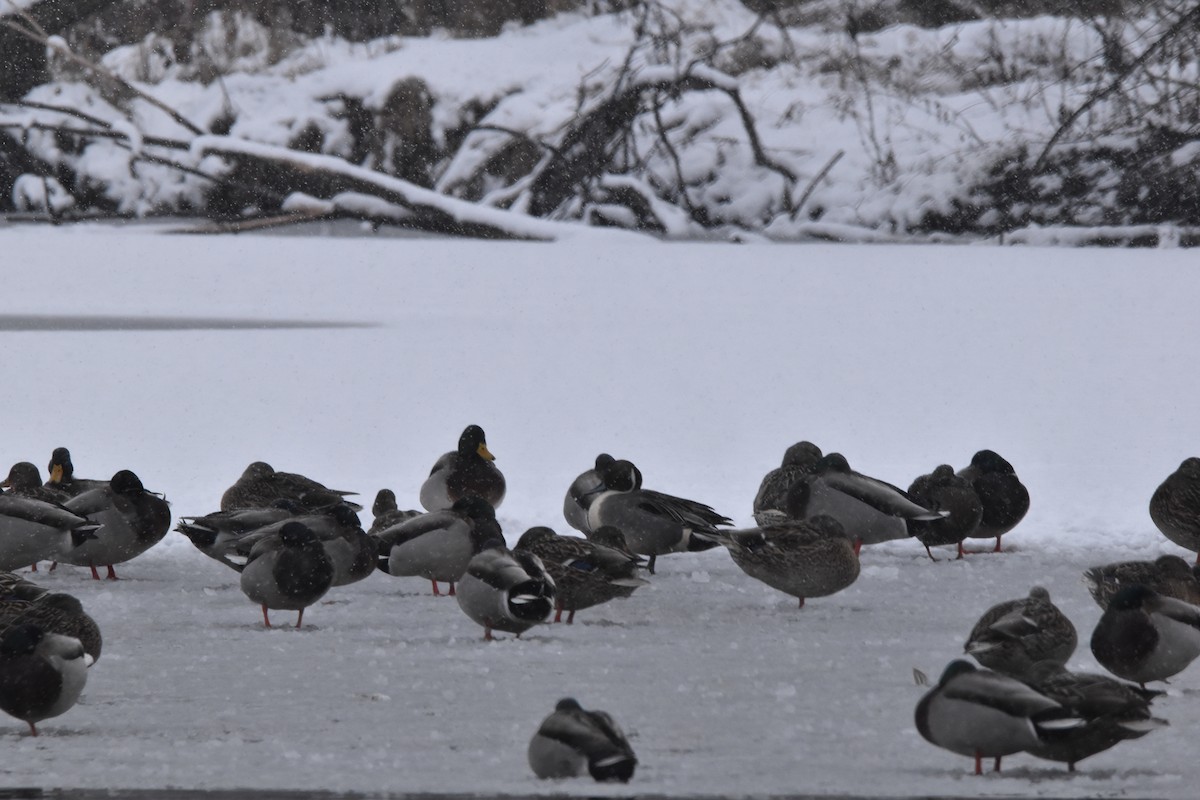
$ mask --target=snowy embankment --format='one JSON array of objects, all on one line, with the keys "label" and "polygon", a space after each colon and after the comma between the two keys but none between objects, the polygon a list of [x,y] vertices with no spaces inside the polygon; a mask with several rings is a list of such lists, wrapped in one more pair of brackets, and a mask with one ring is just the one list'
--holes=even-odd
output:
[{"label": "snowy embankment", "polygon": [[[104,630],[105,647],[80,704],[30,739],[21,723],[0,721],[0,787],[288,787],[338,790],[604,794],[835,794],[1191,797],[1198,778],[1192,733],[1200,723],[1200,671],[1183,672],[1155,708],[1172,726],[1087,760],[1073,777],[1060,765],[1015,755],[1000,776],[970,777],[968,761],[928,745],[914,730],[914,666],[936,677],[985,607],[1042,583],[1079,628],[1081,645],[1070,666],[1098,670],[1085,642],[1100,614],[1078,579],[1090,564],[1178,551],[1155,531],[1145,511],[1151,491],[1200,442],[1199,375],[1182,354],[1200,333],[1193,306],[1200,282],[1186,253],[939,247],[793,247],[635,244],[594,231],[563,245],[285,236],[198,238],[79,226],[64,230],[0,229],[0,250],[9,269],[0,302],[5,458],[45,463],[53,446],[70,446],[79,473],[96,478],[130,466],[181,515],[215,510],[222,490],[257,458],[370,497],[388,486],[409,506],[431,464],[471,421],[483,425],[510,487],[499,516],[510,541],[534,523],[566,531],[560,508],[566,486],[602,449],[637,462],[649,487],[703,500],[745,525],[758,480],[798,438],[845,453],[855,467],[897,483],[990,446],[1013,462],[1034,496],[1031,514],[1006,541],[1013,552],[932,564],[911,541],[866,549],[858,583],[797,611],[795,601],[743,576],[722,551],[663,558],[653,582],[630,598],[489,646],[452,600],[429,596],[427,582],[378,576],[334,592],[305,615],[306,629],[265,631],[231,571],[200,555],[178,534],[120,569],[122,583],[94,583],[71,567],[40,579],[79,596]],[[609,711],[626,727],[642,763],[628,788],[536,782],[523,750],[540,720],[564,694]],[[81,315],[160,320],[131,329],[79,330]],[[279,328],[284,321],[358,323],[361,327]],[[33,331],[25,315],[47,315]]]},{"label": "snowy embankment", "polygon": [[[359,44],[333,38],[273,45],[272,33],[245,13],[209,14],[194,43],[172,41],[160,33],[103,55],[103,66],[177,112],[193,129],[142,99],[129,100],[119,109],[67,70],[63,79],[32,90],[28,101],[85,112],[89,122],[42,107],[5,107],[0,120],[49,163],[67,165],[117,213],[132,215],[191,213],[207,206],[214,179],[229,174],[228,161],[187,145],[196,130],[229,130],[228,148],[293,147],[428,184],[440,193],[487,206],[506,221],[531,209],[531,164],[563,145],[573,124],[627,86],[652,75],[721,74],[720,88],[737,90],[763,150],[759,154],[733,97],[724,91],[673,90],[668,80],[623,132],[628,161],[615,157],[593,176],[597,184],[586,203],[567,194],[542,211],[555,219],[604,218],[632,227],[635,206],[617,199],[623,190],[641,195],[665,236],[741,238],[754,231],[778,239],[908,237],[937,231],[978,235],[1027,227],[1017,238],[1043,242],[1034,225],[1162,225],[1177,241],[1189,209],[1137,214],[1137,170],[1125,177],[1100,154],[1097,169],[1115,169],[1113,176],[1080,175],[1076,195],[1055,197],[1073,186],[1072,164],[1053,167],[1036,187],[1015,183],[1005,193],[1002,167],[1034,160],[1067,116],[1112,76],[1104,68],[1105,41],[1090,20],[1048,17],[971,22],[932,30],[898,24],[850,39],[834,15],[825,25],[779,29],[732,0],[668,0],[644,20],[635,10],[592,17],[571,12],[483,39],[393,37]],[[1131,148],[1142,131],[1119,121],[1142,118],[1108,97],[1060,141],[1063,146]],[[44,209],[48,191],[59,212],[72,201],[56,182],[29,175],[19,181],[13,202],[31,211]],[[280,187],[243,174],[264,193],[225,189],[211,202],[228,213],[273,203]],[[1136,19],[1120,32],[1131,55],[1156,38],[1162,23]],[[65,125],[73,130],[111,124],[111,131],[77,146],[38,125]],[[334,203],[342,211],[393,219],[399,210],[354,201]],[[1179,148],[1169,172],[1188,169],[1194,155],[1189,146]],[[1190,197],[1183,188],[1158,186],[1166,196]],[[1162,231],[1153,227],[1148,234],[1117,233],[1156,241]],[[162,157],[199,172],[165,166]]]}]

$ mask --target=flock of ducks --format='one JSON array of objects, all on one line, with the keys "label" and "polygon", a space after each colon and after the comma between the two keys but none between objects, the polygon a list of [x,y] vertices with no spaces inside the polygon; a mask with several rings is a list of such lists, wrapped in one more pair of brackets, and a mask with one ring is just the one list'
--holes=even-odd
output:
[{"label": "flock of ducks", "polygon": [[[741,529],[706,504],[647,489],[637,465],[603,453],[567,487],[564,520],[584,536],[563,536],[546,526],[532,527],[509,549],[495,514],[507,487],[479,425],[465,428],[455,449],[439,458],[418,492],[423,511],[401,509],[389,488],[376,494],[371,527],[362,528],[353,494],[255,461],[222,495],[218,512],[179,518],[175,528],[205,555],[240,574],[240,588],[271,628],[270,611],[294,610],[300,628],[305,610],[331,590],[382,573],[428,579],[436,596],[440,583],[491,641],[495,630],[519,635],[534,626],[626,596],[647,583],[659,556],[724,547],[745,574],[799,600],[833,595],[858,580],[861,546],[914,537],[935,561],[931,546],[951,546],[963,558],[967,539],[995,539],[994,551],[1028,511],[1029,495],[1009,462],[991,450],[978,451],[963,470],[942,464],[904,489],[853,470],[845,457],[802,441],[787,449],[780,467],[765,475],[752,505],[756,527]],[[1144,685],[1182,672],[1200,652],[1200,583],[1187,561],[1166,555],[1154,562],[1128,562],[1094,568],[1085,575],[1104,613],[1090,640],[1095,659],[1117,677],[1071,673],[1063,667],[1077,646],[1077,631],[1041,588],[987,610],[969,634],[964,650],[976,661],[954,660],[916,706],[916,726],[924,739],[981,763],[1020,751],[1075,766],[1075,762],[1165,724],[1148,710],[1157,693]],[[46,561],[90,567],[94,579],[152,547],[170,531],[169,504],[126,469],[104,482],[78,479],[65,447],[53,452],[46,483],[30,462],[13,465],[0,496],[0,709],[34,726],[72,707],[102,646],[99,630],[74,596],[47,591],[12,571]],[[629,780],[638,761],[613,718],[565,697],[541,725],[528,747],[533,772],[543,779],[590,775],[597,780]],[[1151,500],[1151,518],[1171,541],[1200,552],[1200,459],[1191,458],[1161,485]]]}]

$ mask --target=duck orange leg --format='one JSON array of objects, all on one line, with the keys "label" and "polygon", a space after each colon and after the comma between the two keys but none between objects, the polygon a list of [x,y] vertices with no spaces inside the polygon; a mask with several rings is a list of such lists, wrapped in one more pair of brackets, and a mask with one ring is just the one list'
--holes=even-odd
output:
[{"label": "duck orange leg", "polygon": [[268,609],[266,605],[262,605],[262,610],[265,627],[271,628],[272,626],[269,620]]}]

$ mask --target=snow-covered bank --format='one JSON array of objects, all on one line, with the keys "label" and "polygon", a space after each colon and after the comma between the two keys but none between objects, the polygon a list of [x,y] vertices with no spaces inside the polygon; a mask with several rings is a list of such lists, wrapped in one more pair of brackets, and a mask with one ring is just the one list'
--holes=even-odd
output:
[{"label": "snow-covered bank", "polygon": [[[533,523],[559,529],[565,487],[602,449],[636,461],[650,487],[706,501],[744,525],[759,478],[801,437],[846,454],[855,467],[897,483],[990,446],[1012,460],[1034,496],[1030,516],[1007,540],[1013,553],[932,564],[914,542],[867,549],[859,582],[798,612],[793,600],[748,579],[720,552],[662,558],[660,576],[628,600],[579,614],[576,625],[545,627],[489,646],[452,601],[427,595],[427,584],[382,576],[336,591],[305,616],[312,629],[264,631],[234,578],[177,535],[121,570],[125,583],[94,583],[66,567],[43,580],[80,595],[107,637],[82,703],[31,740],[19,723],[0,724],[0,786],[84,787],[288,787],[332,790],[712,794],[844,793],[1190,797],[1197,775],[1190,732],[1200,723],[1199,673],[1185,672],[1155,708],[1172,726],[1088,760],[1074,777],[1058,765],[1017,755],[1000,776],[970,777],[968,762],[924,743],[913,728],[913,666],[936,676],[985,607],[1042,583],[1076,623],[1083,643],[1070,665],[1097,669],[1085,643],[1099,614],[1078,578],[1085,566],[1179,550],[1156,533],[1145,511],[1152,489],[1193,450],[1200,424],[1192,408],[1200,377],[1184,356],[1200,329],[1193,308],[1199,281],[1187,252],[1019,250],[981,247],[806,247],[633,244],[596,231],[565,245],[280,236],[188,237],[84,226],[61,230],[0,228],[5,277],[0,316],[37,314],[365,322],[370,328],[13,331],[0,326],[8,378],[0,389],[6,458],[44,464],[55,445],[71,446],[79,473],[99,477],[130,466],[181,515],[215,510],[222,490],[256,458],[371,496],[385,485],[411,506],[423,476],[469,421],[483,425],[510,487],[499,517],[511,540]],[[612,712],[628,730],[642,763],[629,788],[537,783],[524,762],[524,747],[541,719],[565,693]]]}]

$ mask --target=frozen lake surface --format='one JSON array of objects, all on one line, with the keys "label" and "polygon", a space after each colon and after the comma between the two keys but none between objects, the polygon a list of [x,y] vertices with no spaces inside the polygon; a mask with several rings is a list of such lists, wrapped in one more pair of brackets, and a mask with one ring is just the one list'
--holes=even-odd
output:
[{"label": "frozen lake surface", "polygon": [[[0,309],[4,457],[45,465],[54,446],[70,446],[80,475],[103,478],[126,466],[170,500],[175,515],[206,514],[249,462],[261,459],[370,498],[388,486],[410,507],[430,466],[469,422],[482,425],[510,487],[499,517],[510,542],[536,523],[569,532],[560,514],[565,487],[603,450],[637,462],[648,487],[704,501],[745,525],[760,477],[800,438],[846,454],[853,467],[898,484],[988,446],[1011,460],[1032,492],[1033,510],[1006,542],[1012,552],[932,563],[914,541],[866,548],[856,584],[806,607],[744,576],[723,552],[664,557],[651,583],[627,599],[489,645],[452,600],[430,596],[427,582],[378,575],[332,592],[305,616],[306,628],[267,630],[230,571],[199,554],[178,534],[119,570],[121,583],[91,582],[86,570],[64,567],[36,578],[79,596],[103,629],[106,647],[79,705],[29,738],[22,723],[0,718],[0,787],[80,790],[241,789],[478,796],[988,796],[1193,798],[1200,775],[1192,734],[1200,723],[1200,671],[1178,675],[1155,708],[1172,726],[1084,761],[1078,774],[1022,754],[1006,759],[1004,773],[973,777],[968,760],[927,745],[913,727],[914,667],[936,678],[985,608],[1042,584],[1078,627],[1081,644],[1069,666],[1098,671],[1086,643],[1100,614],[1079,578],[1088,565],[1181,552],[1158,534],[1145,511],[1151,492],[1200,442],[1200,373],[1193,364],[1200,279],[1189,251],[1092,251],[1026,248],[667,245],[589,231],[560,244],[279,236],[157,236],[152,228],[0,228],[6,274]],[[559,697],[610,711],[628,732],[641,764],[628,787],[535,780],[524,760],[528,739]]]}]

